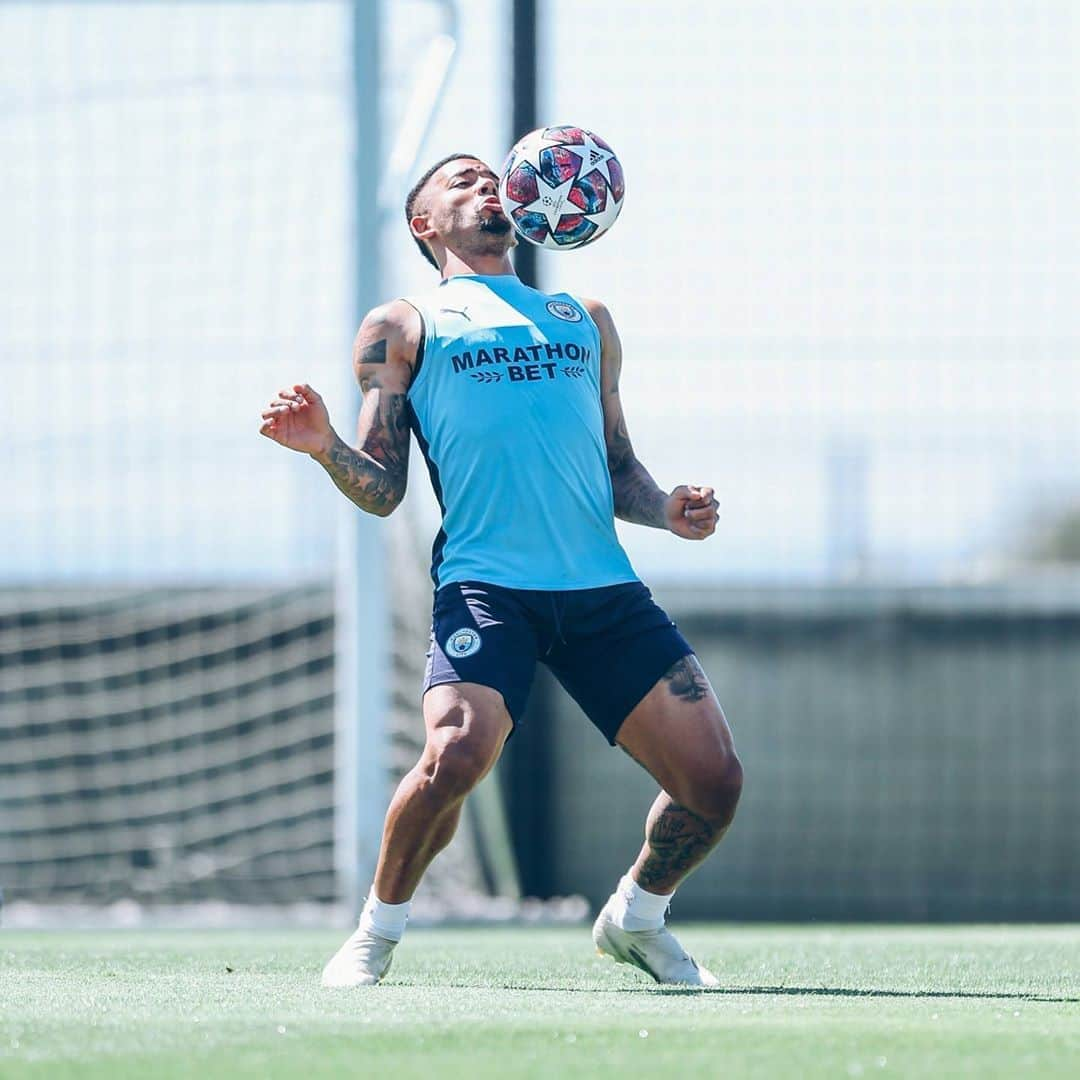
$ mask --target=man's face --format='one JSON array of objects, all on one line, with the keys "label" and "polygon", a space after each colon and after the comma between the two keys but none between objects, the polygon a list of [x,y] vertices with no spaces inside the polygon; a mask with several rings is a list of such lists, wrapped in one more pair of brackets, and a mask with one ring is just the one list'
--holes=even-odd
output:
[{"label": "man's face", "polygon": [[420,207],[427,219],[428,227],[436,230],[439,239],[450,249],[469,254],[502,255],[516,244],[513,227],[503,211],[497,195],[498,177],[487,165],[477,159],[463,158],[450,161],[431,177],[421,196]]}]

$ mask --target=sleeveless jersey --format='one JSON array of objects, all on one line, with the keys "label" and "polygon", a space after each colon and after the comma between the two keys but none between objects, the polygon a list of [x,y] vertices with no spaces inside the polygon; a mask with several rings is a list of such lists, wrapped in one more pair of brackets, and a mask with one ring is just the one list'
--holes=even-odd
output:
[{"label": "sleeveless jersey", "polygon": [[426,294],[404,298],[421,314],[424,334],[416,372],[408,394],[410,421],[426,461],[444,521],[433,546],[432,577],[437,588],[452,582],[474,580],[517,589],[577,590],[638,580],[614,530],[612,487],[607,462],[600,391],[600,339],[597,327],[583,306],[569,294],[546,295],[523,284],[513,275],[462,275],[451,277]]}]

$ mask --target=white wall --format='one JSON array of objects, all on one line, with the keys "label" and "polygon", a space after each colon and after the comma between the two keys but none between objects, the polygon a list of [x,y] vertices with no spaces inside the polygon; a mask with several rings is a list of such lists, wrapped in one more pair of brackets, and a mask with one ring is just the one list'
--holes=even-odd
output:
[{"label": "white wall", "polygon": [[1077,424],[1080,255],[1077,31],[1072,4],[802,2],[625,4],[615,0],[549,0],[544,73],[546,120],[593,127],[613,144],[627,169],[628,201],[614,232],[583,252],[544,255],[546,281],[608,301],[627,347],[623,392],[636,448],[666,487],[687,480],[716,484],[724,507],[721,534],[708,544],[674,549],[665,536],[626,528],[624,537],[643,573],[813,577],[830,572],[830,500],[829,457],[837,443],[859,447],[865,462],[866,570],[889,576],[954,576],[977,572],[1009,550],[1028,510],[1043,499],[1080,498]]},{"label": "white wall", "polygon": [[[662,483],[711,482],[721,491],[723,527],[710,543],[692,546],[638,527],[622,533],[642,575],[809,579],[853,570],[906,578],[984,573],[1011,551],[1033,508],[1080,498],[1077,425],[1080,258],[1077,27],[1070,3],[622,3],[617,0],[545,0],[540,95],[547,120],[590,125],[614,143],[628,174],[627,208],[611,234],[582,252],[542,257],[546,283],[607,300],[627,346],[623,394],[637,450]],[[276,577],[325,573],[332,564],[334,490],[310,464],[257,438],[258,409],[280,384],[303,378],[324,388],[342,430],[351,428],[346,387],[353,312],[349,15],[346,4],[98,4],[0,5],[0,370],[9,399],[0,451],[0,578]],[[449,151],[467,149],[498,163],[512,141],[509,0],[461,2],[461,38],[452,81],[416,170]],[[385,156],[390,150],[424,43],[438,28],[437,7],[422,0],[385,0]],[[389,298],[432,281],[394,206],[384,227],[384,291]],[[411,509],[433,530],[434,503],[416,469]],[[377,167],[375,148],[360,148],[360,164]]]}]

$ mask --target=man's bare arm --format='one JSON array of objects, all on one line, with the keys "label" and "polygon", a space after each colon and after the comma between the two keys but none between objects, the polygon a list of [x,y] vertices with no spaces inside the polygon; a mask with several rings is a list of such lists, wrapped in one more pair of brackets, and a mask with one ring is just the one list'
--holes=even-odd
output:
[{"label": "man's bare arm", "polygon": [[308,453],[325,468],[338,489],[361,509],[383,517],[394,511],[406,492],[410,440],[407,401],[420,334],[419,316],[411,306],[399,301],[374,309],[363,321],[354,346],[353,368],[364,395],[358,421],[356,448],[348,445],[333,429],[323,400],[308,386],[295,386],[292,392],[283,391],[264,415],[263,434],[291,448]]},{"label": "man's bare arm", "polygon": [[681,486],[668,495],[659,487],[646,468],[637,458],[632,446],[619,394],[619,382],[622,366],[622,349],[618,334],[610,314],[601,302],[584,299],[584,304],[598,327],[601,339],[601,391],[608,465],[613,491],[615,516],[628,522],[669,530],[686,539],[703,539],[714,531],[717,518],[712,488]]},{"label": "man's bare arm", "polygon": [[584,303],[601,334],[601,389],[608,463],[614,498],[615,516],[628,522],[667,529],[664,507],[667,496],[636,457],[631,442],[619,395],[619,381],[622,365],[621,343],[611,317],[604,304],[591,300]]},{"label": "man's bare arm", "polygon": [[[632,446],[620,403],[616,400],[612,403],[612,411],[618,415],[607,445],[609,471],[612,483],[615,516],[629,522],[659,528],[668,528],[664,508],[668,496],[656,483],[644,465],[637,459]],[[619,396],[617,389],[610,392],[615,399]]]},{"label": "man's bare arm", "polygon": [[362,323],[354,345],[354,370],[363,394],[363,401],[358,420],[355,450],[337,435],[324,452],[313,455],[326,470],[339,490],[362,509],[383,517],[391,513],[404,497],[407,485],[410,433],[407,409],[407,393],[411,382],[419,334],[419,316],[412,307],[399,301],[373,310]]}]

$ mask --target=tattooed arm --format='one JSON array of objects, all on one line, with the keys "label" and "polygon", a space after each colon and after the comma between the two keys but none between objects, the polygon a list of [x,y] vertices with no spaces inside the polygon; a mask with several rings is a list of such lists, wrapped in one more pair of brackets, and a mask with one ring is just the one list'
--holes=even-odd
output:
[{"label": "tattooed arm", "polygon": [[604,304],[594,300],[582,300],[599,329],[601,340],[601,391],[608,464],[613,490],[615,515],[625,521],[669,530],[684,538],[701,540],[713,533],[717,520],[717,507],[712,488],[681,485],[668,494],[659,487],[643,464],[636,457],[630,439],[619,395],[619,382],[622,365],[622,347],[612,318]]},{"label": "tattooed arm", "polygon": [[414,308],[401,300],[372,310],[362,323],[354,347],[354,370],[364,397],[358,420],[355,450],[337,436],[322,452],[312,455],[324,467],[339,490],[363,509],[383,517],[392,512],[404,497],[407,481],[410,436],[407,409],[407,396],[421,334],[420,317]]},{"label": "tattooed arm", "polygon": [[411,381],[421,330],[419,316],[410,305],[399,301],[374,309],[363,321],[354,346],[353,368],[364,395],[358,423],[356,449],[348,445],[332,427],[324,401],[309,385],[298,385],[282,391],[264,414],[261,433],[287,447],[309,454],[324,467],[337,487],[360,508],[382,517],[392,512],[404,497],[407,480],[409,436],[406,395]]}]

